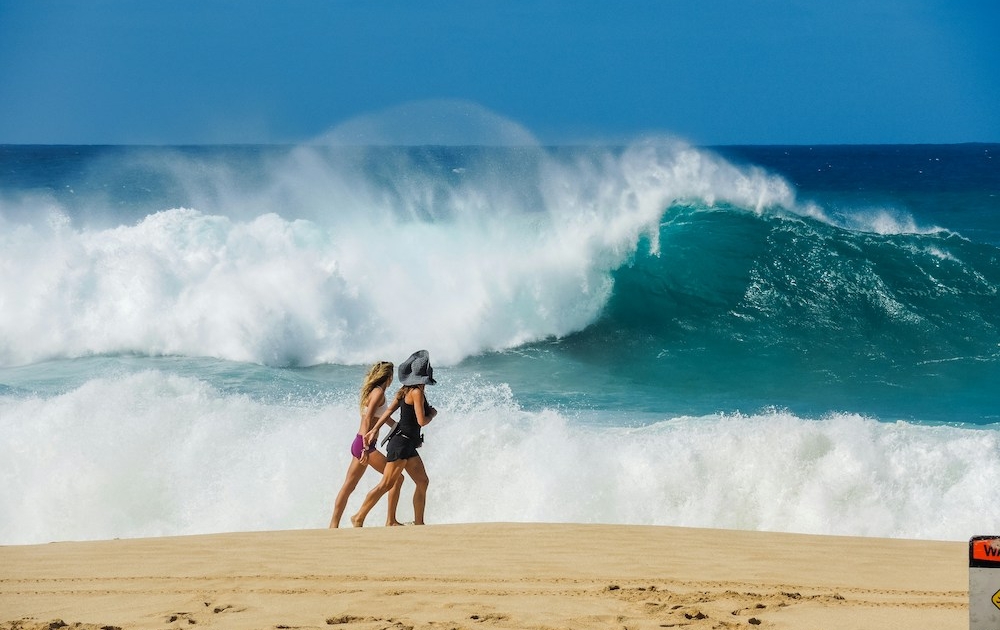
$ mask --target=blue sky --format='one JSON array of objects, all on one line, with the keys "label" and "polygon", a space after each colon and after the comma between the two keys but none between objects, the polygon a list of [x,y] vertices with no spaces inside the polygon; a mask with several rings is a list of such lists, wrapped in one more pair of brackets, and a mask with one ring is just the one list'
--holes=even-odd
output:
[{"label": "blue sky", "polygon": [[559,2],[470,0],[344,0],[0,0],[0,143],[182,143],[305,142],[358,117],[395,116],[415,102],[465,102],[523,127],[541,142],[616,141],[650,133],[674,135],[698,144],[918,143],[1000,141],[1000,3],[995,0],[568,0]]}]

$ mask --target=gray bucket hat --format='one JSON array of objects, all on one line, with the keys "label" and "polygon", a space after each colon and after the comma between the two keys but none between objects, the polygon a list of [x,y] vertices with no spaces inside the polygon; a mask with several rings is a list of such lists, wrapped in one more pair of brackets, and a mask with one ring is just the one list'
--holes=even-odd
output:
[{"label": "gray bucket hat", "polygon": [[406,386],[411,386],[423,384],[435,385],[436,381],[433,377],[433,369],[429,360],[429,353],[425,350],[418,350],[398,366],[398,376],[400,384]]}]

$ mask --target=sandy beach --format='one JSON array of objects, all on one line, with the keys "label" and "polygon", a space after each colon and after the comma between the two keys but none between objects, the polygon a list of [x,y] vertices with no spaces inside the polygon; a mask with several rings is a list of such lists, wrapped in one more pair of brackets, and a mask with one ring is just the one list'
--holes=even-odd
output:
[{"label": "sandy beach", "polygon": [[940,630],[968,628],[968,568],[967,543],[817,536],[663,527],[546,524],[477,524],[416,527],[268,532],[0,547],[0,628],[30,630],[58,627],[144,629],[205,627],[227,629],[258,628],[406,629],[539,628],[776,628],[797,630],[924,628]]}]

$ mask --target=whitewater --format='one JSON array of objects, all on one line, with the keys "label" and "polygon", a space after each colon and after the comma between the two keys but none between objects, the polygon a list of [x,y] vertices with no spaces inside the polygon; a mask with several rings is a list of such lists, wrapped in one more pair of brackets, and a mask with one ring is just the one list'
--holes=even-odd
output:
[{"label": "whitewater", "polygon": [[[994,146],[905,148],[871,155],[872,147],[827,149],[820,158],[801,149],[707,149],[660,137],[614,147],[347,146],[324,142],[294,147],[0,147],[0,483],[0,544],[323,527],[346,469],[358,416],[357,391],[366,365],[382,359],[399,362],[417,348],[429,349],[439,384],[427,392],[441,415],[427,429],[422,455],[431,478],[427,522],[601,522],[955,540],[996,529],[1000,516],[990,491],[1000,483],[996,379],[1000,372],[998,224]],[[370,471],[347,507],[352,510],[376,479]],[[826,165],[837,179],[819,179],[814,164]],[[406,521],[408,486],[404,486],[400,517]]]}]

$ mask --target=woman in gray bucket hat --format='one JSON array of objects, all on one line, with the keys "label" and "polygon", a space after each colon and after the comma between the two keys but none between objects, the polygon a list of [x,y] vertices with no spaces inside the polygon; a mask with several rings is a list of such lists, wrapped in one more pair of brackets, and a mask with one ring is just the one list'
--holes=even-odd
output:
[{"label": "woman in gray bucket hat", "polygon": [[367,494],[359,510],[350,520],[355,527],[363,526],[365,518],[380,498],[392,488],[405,470],[415,484],[413,500],[414,524],[423,526],[426,497],[429,480],[421,458],[417,450],[423,442],[421,431],[438,413],[426,400],[424,390],[426,385],[436,384],[427,350],[421,350],[414,353],[398,366],[398,379],[401,385],[392,404],[383,413],[377,422],[363,437],[365,448],[377,439],[379,429],[399,407],[400,419],[396,426],[386,439],[386,463],[381,481]]}]

